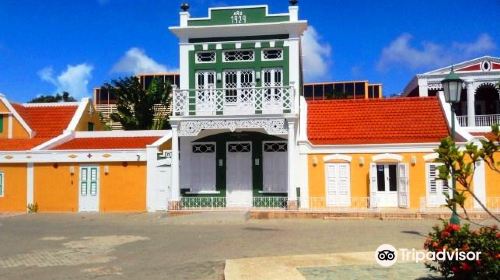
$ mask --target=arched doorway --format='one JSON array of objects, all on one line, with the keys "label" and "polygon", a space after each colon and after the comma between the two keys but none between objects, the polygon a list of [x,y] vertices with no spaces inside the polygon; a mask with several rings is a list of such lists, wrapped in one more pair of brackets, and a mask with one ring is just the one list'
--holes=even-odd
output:
[{"label": "arched doorway", "polygon": [[500,114],[500,96],[499,92],[493,83],[483,83],[476,89],[475,96],[475,112],[476,116],[485,115],[493,115]]}]

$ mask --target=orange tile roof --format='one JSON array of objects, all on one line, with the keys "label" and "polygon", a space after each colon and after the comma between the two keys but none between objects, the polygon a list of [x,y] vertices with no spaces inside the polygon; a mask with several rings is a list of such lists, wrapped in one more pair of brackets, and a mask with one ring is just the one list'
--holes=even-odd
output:
[{"label": "orange tile roof", "polygon": [[51,139],[49,138],[35,138],[31,139],[0,139],[0,151],[16,151],[29,150]]},{"label": "orange tile roof", "polygon": [[157,136],[153,137],[148,136],[146,137],[107,137],[85,138],[75,138],[67,142],[55,147],[51,148],[51,150],[70,150],[93,149],[145,149],[147,145],[152,144],[161,137]]},{"label": "orange tile roof", "polygon": [[311,143],[319,145],[366,144],[413,143],[438,142],[449,134],[444,114],[436,97],[426,97],[424,98],[398,98],[386,99],[332,100],[308,101],[308,137]]},{"label": "orange tile roof", "polygon": [[63,130],[67,128],[79,105],[39,106],[24,106],[20,104],[12,103],[12,105],[33,131],[35,131],[35,137],[40,138],[49,138],[57,136],[63,133]]},{"label": "orange tile roof", "polygon": [[497,137],[496,139],[495,133],[494,135],[492,132],[472,132],[470,133],[474,136],[482,136],[491,141],[496,141]]}]

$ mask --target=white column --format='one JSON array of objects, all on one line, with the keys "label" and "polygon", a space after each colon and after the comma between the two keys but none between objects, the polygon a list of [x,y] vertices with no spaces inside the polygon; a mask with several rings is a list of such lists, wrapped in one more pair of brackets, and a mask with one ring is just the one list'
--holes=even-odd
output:
[{"label": "white column", "polygon": [[418,79],[419,96],[422,97],[427,97],[428,95],[428,80],[424,78],[420,78],[422,79]]},{"label": "white column", "polygon": [[8,117],[8,122],[7,126],[8,134],[8,139],[12,139],[13,137],[13,118],[12,114],[9,114]]},{"label": "white column", "polygon": [[[473,179],[473,191],[474,193],[483,204],[486,205],[486,191],[485,168],[485,164],[483,160],[479,160],[476,165],[476,168]],[[474,208],[478,208],[482,209],[478,202],[474,199]]]},{"label": "white column", "polygon": [[171,201],[176,202],[180,201],[180,197],[179,174],[179,148],[178,129],[178,125],[171,125],[172,131],[172,153],[171,168],[172,172],[171,176],[172,180],[171,191],[172,189],[171,197]]},{"label": "white column", "polygon": [[475,124],[475,89],[474,82],[472,81],[467,81],[467,126],[471,127],[476,125]]},{"label": "white column", "polygon": [[297,197],[296,192],[296,186],[294,178],[295,176],[295,143],[296,145],[295,136],[295,122],[289,120],[288,123],[288,172],[287,177],[288,177],[287,181],[288,189],[288,201],[296,201]]},{"label": "white column", "polygon": [[27,204],[33,204],[34,202],[34,164],[32,163],[27,163]]}]

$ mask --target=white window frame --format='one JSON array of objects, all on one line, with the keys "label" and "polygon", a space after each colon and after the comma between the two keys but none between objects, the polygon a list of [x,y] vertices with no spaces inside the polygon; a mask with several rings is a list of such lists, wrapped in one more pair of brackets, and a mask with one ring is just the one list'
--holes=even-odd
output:
[{"label": "white window frame", "polygon": [[5,186],[4,181],[5,176],[4,172],[0,172],[0,197],[4,197],[5,190]]},{"label": "white window frame", "polygon": [[[204,51],[199,51],[195,52],[195,62],[198,64],[203,64],[216,63],[217,61],[217,52],[214,50],[202,50]],[[206,61],[200,61],[198,58],[198,54],[205,52],[210,52],[214,53],[214,59],[213,61],[209,61],[205,62]]]},{"label": "white window frame", "polygon": [[[222,62],[233,63],[250,62],[254,62],[255,60],[255,55],[256,57],[255,50],[253,49],[236,49],[232,50],[224,50],[222,53]],[[226,52],[236,52],[238,51],[249,51],[253,52],[253,56],[252,60],[240,60],[230,61],[226,60]]]},{"label": "white window frame", "polygon": [[[282,61],[284,56],[284,49],[282,48],[266,48],[261,50],[261,61]],[[266,59],[264,55],[264,52],[270,50],[281,50],[281,57],[278,59]]]},{"label": "white window frame", "polygon": [[[441,193],[438,192],[438,181],[444,181],[439,179],[438,180],[439,174],[439,166],[440,166],[444,165],[441,163],[431,162],[427,162],[425,165],[426,188],[426,200],[428,200],[426,204],[427,207],[436,207],[444,205],[446,203],[443,199],[443,204],[437,205],[430,202],[431,195],[442,195],[445,199],[444,192],[444,182],[442,183],[441,188]],[[436,173],[434,181],[435,179],[436,188],[435,192],[431,192],[431,187],[430,183],[431,179],[430,174],[430,166],[434,164]],[[451,178],[446,181],[449,196],[452,197],[453,195]]]},{"label": "white window frame", "polygon": [[[325,168],[325,198],[327,207],[333,206],[334,207],[347,207],[351,206],[351,179],[352,181],[351,172],[351,164],[348,162],[328,162],[324,164]],[[328,172],[329,167],[334,166],[335,176],[334,175],[335,180],[333,188],[334,188],[333,197],[329,197],[330,178]],[[341,167],[345,167],[346,176],[341,176]],[[341,182],[343,177],[345,180],[345,190],[342,190]],[[345,191],[345,193],[341,192]]]}]

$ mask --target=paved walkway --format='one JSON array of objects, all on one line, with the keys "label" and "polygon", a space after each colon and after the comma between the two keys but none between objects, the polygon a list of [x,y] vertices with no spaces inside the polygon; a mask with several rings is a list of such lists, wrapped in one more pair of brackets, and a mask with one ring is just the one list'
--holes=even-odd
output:
[{"label": "paved walkway", "polygon": [[423,264],[407,263],[400,262],[389,268],[382,267],[375,263],[374,258],[374,252],[358,252],[354,253],[321,254],[309,255],[301,255],[251,258],[227,260],[225,268],[225,280],[244,280],[263,279],[286,280],[307,280],[340,279],[344,280],[351,279],[416,279],[434,276],[439,276],[436,274],[430,274]]},{"label": "paved walkway", "polygon": [[[251,220],[245,212],[219,212],[215,213],[200,213],[169,218],[165,213],[113,214],[32,214],[0,218],[0,279],[70,280],[75,279],[149,279],[199,279],[218,280],[223,279],[226,260],[277,256],[285,260],[291,256],[374,251],[381,243],[389,243],[398,248],[422,248],[425,236],[438,221],[424,220],[385,221],[375,220],[337,220],[303,219]],[[304,270],[298,265],[300,273],[307,279],[312,275],[326,275],[332,262],[328,260],[310,268],[314,270]],[[268,266],[261,266],[257,271],[261,271]]]}]

